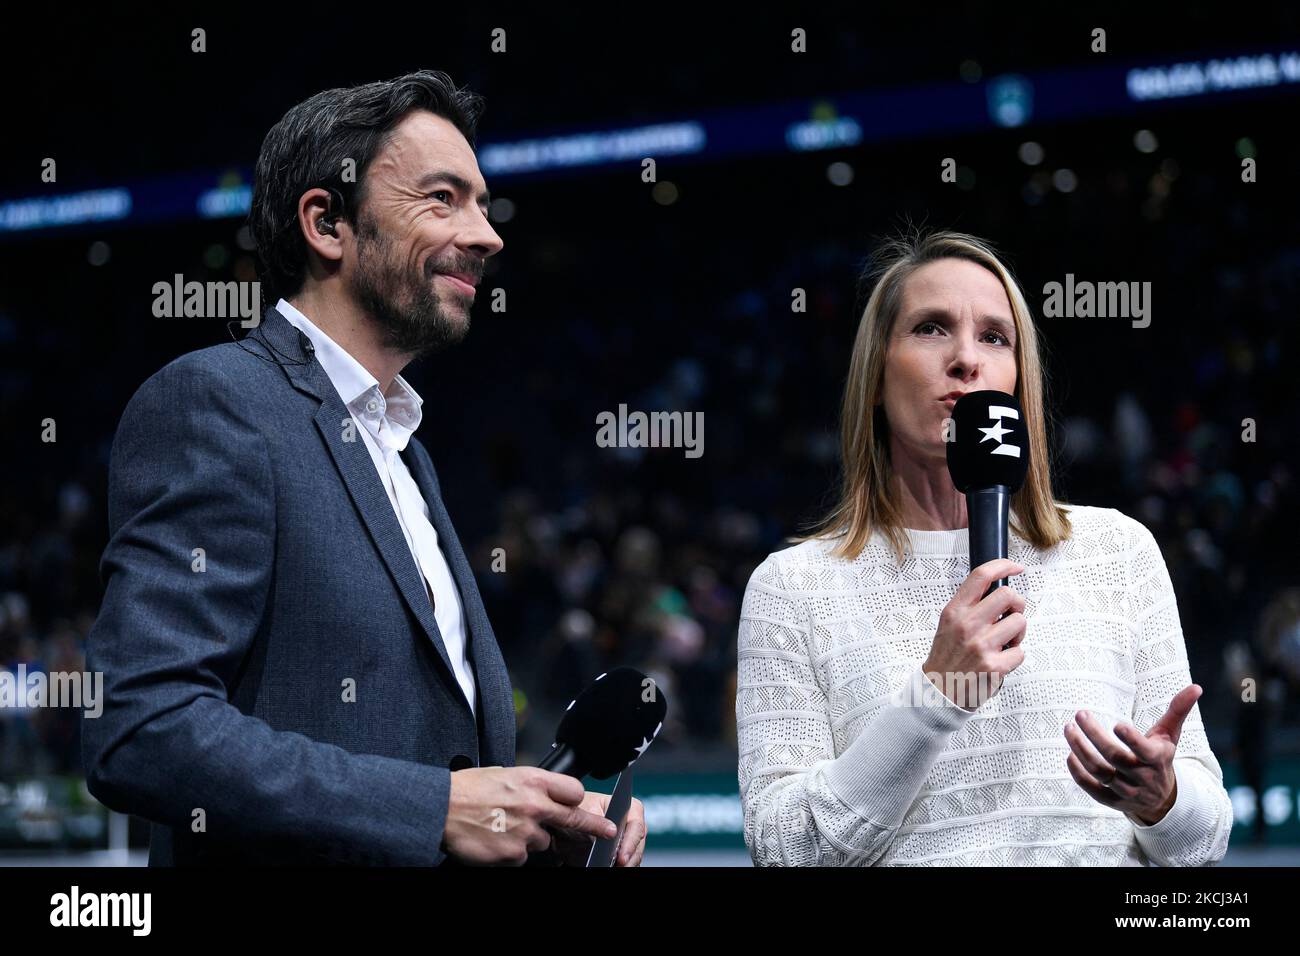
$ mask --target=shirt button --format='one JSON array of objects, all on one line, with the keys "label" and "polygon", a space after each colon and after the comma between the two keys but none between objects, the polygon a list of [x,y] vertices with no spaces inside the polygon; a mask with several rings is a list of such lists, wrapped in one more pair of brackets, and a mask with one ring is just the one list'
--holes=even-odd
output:
[{"label": "shirt button", "polygon": [[379,408],[378,400],[371,399],[367,402],[366,407],[367,411],[373,414],[377,412]]}]

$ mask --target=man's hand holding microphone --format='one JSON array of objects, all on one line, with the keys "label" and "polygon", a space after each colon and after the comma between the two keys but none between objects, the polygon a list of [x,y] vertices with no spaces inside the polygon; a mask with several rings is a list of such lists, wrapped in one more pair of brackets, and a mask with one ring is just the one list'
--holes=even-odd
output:
[{"label": "man's hand holding microphone", "polygon": [[[585,791],[580,779],[534,767],[490,767],[459,770],[451,773],[451,793],[444,833],[445,850],[465,863],[480,865],[523,865],[532,853],[554,849],[566,865],[583,866],[593,839],[614,837],[617,826],[603,815],[609,796]],[[643,855],[646,833],[643,803],[634,798],[616,860],[616,866],[639,866]]]},{"label": "man's hand holding microphone", "polygon": [[[524,865],[531,853],[553,850],[563,865],[586,866],[595,839],[612,840],[619,828],[605,816],[612,798],[608,795],[585,791],[581,781],[588,774],[603,780],[625,772],[647,750],[663,725],[667,703],[654,681],[632,668],[618,667],[602,674],[566,707],[552,747],[538,767],[504,767],[470,768],[451,772],[451,789],[443,843],[445,851],[466,863]],[[639,866],[647,834],[643,803],[633,798],[626,810],[622,835],[613,857],[613,866]],[[601,856],[601,865],[609,865],[610,856]]]}]

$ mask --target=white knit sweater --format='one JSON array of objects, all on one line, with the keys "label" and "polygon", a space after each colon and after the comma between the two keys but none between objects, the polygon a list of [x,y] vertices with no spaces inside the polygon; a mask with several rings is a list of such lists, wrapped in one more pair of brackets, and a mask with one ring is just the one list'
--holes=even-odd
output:
[{"label": "white knit sweater", "polygon": [[940,706],[907,706],[909,684],[917,702],[931,685],[922,672],[943,609],[968,573],[968,530],[907,531],[913,550],[901,567],[880,534],[852,562],[830,556],[831,542],[811,541],[772,554],[753,572],[745,595],[739,631],[736,713],[745,840],[756,865],[1203,865],[1221,861],[1232,826],[1231,804],[1196,705],[1184,723],[1174,760],[1177,799],[1165,818],[1149,826],[1097,802],[1075,783],[1065,763],[1070,748],[1062,730],[1084,708],[1111,730],[1122,719],[1147,732],[1191,679],[1174,593],[1159,547],[1145,526],[1114,509],[1066,505],[1075,532],[1069,540],[1042,552],[1011,532],[1009,557],[1027,568],[1009,582],[1026,600],[1025,661],[972,713],[943,698]]}]

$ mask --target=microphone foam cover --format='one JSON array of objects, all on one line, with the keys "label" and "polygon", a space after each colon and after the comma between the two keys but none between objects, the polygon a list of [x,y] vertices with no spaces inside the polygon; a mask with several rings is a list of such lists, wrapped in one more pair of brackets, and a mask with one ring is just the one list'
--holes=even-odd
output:
[{"label": "microphone foam cover", "polygon": [[576,751],[581,766],[596,779],[604,779],[619,773],[639,757],[654,739],[662,725],[667,706],[663,691],[641,672],[629,667],[619,667],[602,674],[569,705],[556,733],[556,744],[567,744]]},{"label": "microphone foam cover", "polygon": [[946,442],[947,463],[954,486],[960,492],[997,485],[1006,485],[1011,493],[1020,489],[1026,476],[1028,464],[1028,436],[1021,407],[1014,396],[995,390],[982,390],[967,393],[957,400],[951,414],[954,424],[951,441]]}]

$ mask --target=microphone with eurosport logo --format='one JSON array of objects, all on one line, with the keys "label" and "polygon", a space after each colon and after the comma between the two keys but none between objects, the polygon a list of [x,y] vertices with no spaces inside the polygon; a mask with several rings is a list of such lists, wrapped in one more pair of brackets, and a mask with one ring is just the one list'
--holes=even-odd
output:
[{"label": "microphone with eurosport logo", "polygon": [[570,703],[555,735],[555,743],[539,765],[541,769],[581,778],[589,774],[597,779],[605,779],[621,772],[643,754],[662,728],[667,706],[666,698],[653,680],[633,668],[619,667],[602,674]]},{"label": "microphone with eurosport logo", "polygon": [[613,866],[632,800],[631,766],[649,747],[662,727],[668,703],[655,682],[639,671],[629,667],[619,667],[602,674],[570,703],[555,735],[555,743],[539,764],[539,768],[580,779],[589,774],[599,780],[618,775],[605,817],[615,823],[618,832],[612,837],[596,839],[591,847],[586,866],[592,868]]},{"label": "microphone with eurosport logo", "polygon": [[[1023,484],[1027,471],[1029,453],[1027,433],[1021,408],[1015,396],[996,390],[981,390],[967,393],[957,400],[952,410],[953,430],[946,445],[947,462],[953,485],[967,498],[970,570],[995,559],[1008,557],[1009,499]],[[993,581],[985,595],[1007,584],[1008,578]]]}]

